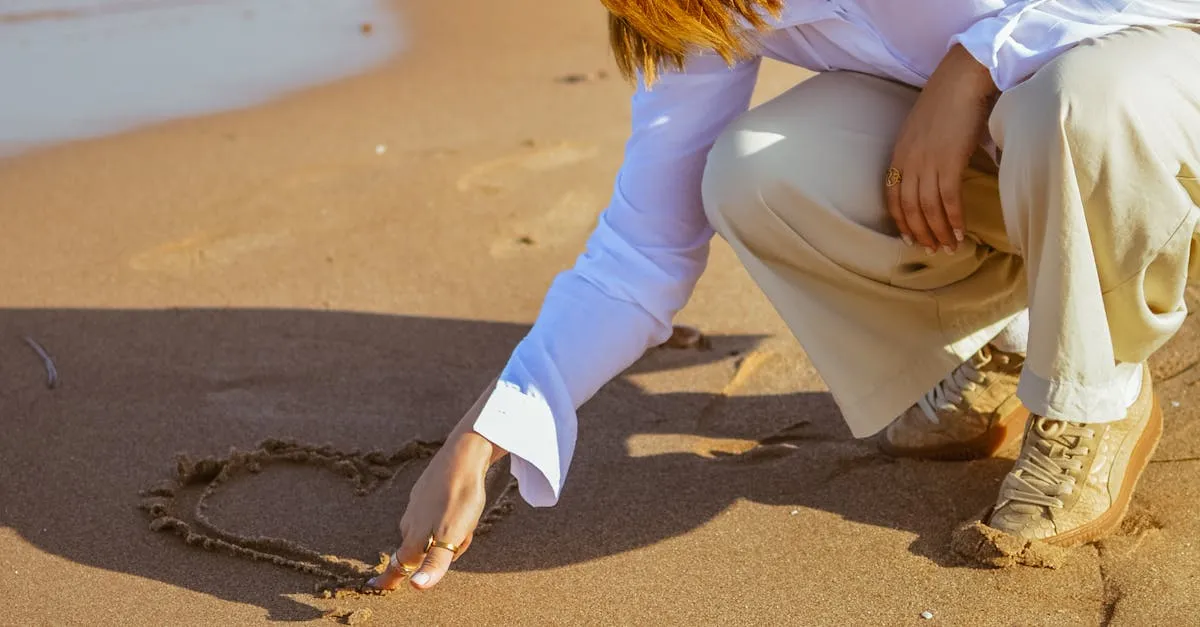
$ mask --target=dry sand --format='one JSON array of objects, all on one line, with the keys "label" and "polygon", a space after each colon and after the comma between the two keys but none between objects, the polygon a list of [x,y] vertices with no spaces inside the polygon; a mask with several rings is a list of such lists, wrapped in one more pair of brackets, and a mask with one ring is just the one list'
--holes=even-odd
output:
[{"label": "dry sand", "polygon": [[[1166,433],[1120,536],[1069,552],[1059,568],[983,568],[967,564],[950,548],[953,529],[990,503],[1008,462],[934,463],[889,460],[850,436],[806,358],[722,243],[684,319],[709,335],[701,350],[655,350],[596,397],[581,415],[582,444],[560,508],[535,511],[521,504],[479,541],[437,591],[327,600],[312,593],[321,577],[189,546],[170,534],[150,532],[139,491],[172,475],[177,452],[219,457],[272,437],[330,444],[331,450],[395,450],[414,438],[438,440],[490,379],[535,315],[546,285],[577,253],[609,191],[627,129],[628,87],[612,77],[599,10],[588,3],[399,2],[415,40],[409,54],[370,74],[305,91],[268,106],[158,126],[115,137],[47,149],[0,163],[0,461],[0,624],[243,624],[282,620],[498,624],[518,622],[913,624],[928,610],[937,624],[1197,624],[1200,620],[1200,374],[1200,326],[1193,320],[1153,364],[1166,411]],[[343,476],[312,465],[276,464],[227,482],[205,511],[214,526],[240,537],[279,537],[320,555],[369,563],[391,547],[415,465],[364,496]],[[792,83],[799,74],[772,67],[759,99]],[[57,365],[57,387],[48,388],[44,361],[22,338],[33,337]]]}]

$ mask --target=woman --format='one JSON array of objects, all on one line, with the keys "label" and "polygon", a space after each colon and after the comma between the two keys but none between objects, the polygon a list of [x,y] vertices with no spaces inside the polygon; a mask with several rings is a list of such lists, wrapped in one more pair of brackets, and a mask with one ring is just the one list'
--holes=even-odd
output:
[{"label": "woman", "polygon": [[[704,267],[713,231],[726,238],[798,339],[832,392],[856,437],[881,432],[883,450],[899,455],[966,458],[987,455],[1021,435],[1022,449],[985,523],[1012,534],[1068,545],[1089,541],[1116,527],[1162,430],[1145,360],[1183,324],[1185,283],[1200,278],[1200,35],[1200,3],[1183,0],[605,0],[617,64],[640,84],[633,98],[633,130],[611,203],[574,268],[556,278],[535,325],[496,382],[468,412],[416,484],[401,524],[403,540],[390,569],[373,584],[394,589],[409,575],[418,589],[433,587],[468,546],[484,502],[483,477],[488,465],[508,453],[524,499],[538,507],[556,503],[575,447],[576,409],[649,347],[665,340]],[[746,112],[760,59],[766,55],[823,73],[768,103]],[[1017,323],[1028,306],[1027,342]]]}]

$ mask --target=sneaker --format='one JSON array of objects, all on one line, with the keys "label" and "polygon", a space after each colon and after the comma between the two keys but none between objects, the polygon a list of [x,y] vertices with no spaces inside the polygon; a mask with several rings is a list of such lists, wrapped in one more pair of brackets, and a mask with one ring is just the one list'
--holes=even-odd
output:
[{"label": "sneaker", "polygon": [[1105,424],[1071,423],[1035,416],[1026,432],[1024,444],[1014,467],[1002,484],[997,503],[987,519],[988,526],[1030,540],[1036,539],[1062,546],[1072,546],[1093,541],[1107,534],[1118,526],[1126,513],[1135,485],[1150,459],[1162,433],[1162,412],[1153,394],[1149,368],[1145,366],[1141,393],[1122,420]]},{"label": "sneaker", "polygon": [[894,456],[944,460],[965,460],[989,457],[1019,440],[1029,415],[1015,395],[1024,357],[1018,354],[1003,352],[989,345],[983,348],[939,383],[914,405],[887,427],[878,443],[884,453]]}]

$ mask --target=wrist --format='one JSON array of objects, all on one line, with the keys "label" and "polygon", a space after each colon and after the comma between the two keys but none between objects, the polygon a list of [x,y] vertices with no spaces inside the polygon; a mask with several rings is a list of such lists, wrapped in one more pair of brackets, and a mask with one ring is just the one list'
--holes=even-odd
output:
[{"label": "wrist", "polygon": [[951,76],[947,77],[968,90],[983,101],[991,101],[998,97],[1000,92],[992,77],[989,69],[961,45],[955,45],[948,53],[939,69],[945,67]]},{"label": "wrist", "polygon": [[480,471],[485,471],[492,464],[503,457],[507,452],[477,432],[470,429],[456,431],[447,442],[447,446],[451,447],[455,458],[467,460],[473,465],[477,465]]}]

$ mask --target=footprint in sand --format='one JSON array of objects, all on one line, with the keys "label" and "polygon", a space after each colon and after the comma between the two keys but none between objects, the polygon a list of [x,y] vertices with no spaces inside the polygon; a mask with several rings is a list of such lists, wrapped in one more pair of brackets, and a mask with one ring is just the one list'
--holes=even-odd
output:
[{"label": "footprint in sand", "polygon": [[[376,168],[362,162],[346,164],[322,164],[280,173],[264,183],[245,187],[232,193],[222,191],[195,201],[201,210],[197,212],[211,228],[201,227],[187,236],[160,244],[134,254],[127,263],[135,270],[184,274],[208,266],[227,266],[253,255],[289,245],[313,232],[323,232],[338,215],[325,209],[342,197],[347,186],[357,189],[382,184]],[[272,229],[273,224],[289,224],[288,228]]]},{"label": "footprint in sand", "polygon": [[576,190],[567,192],[546,211],[528,220],[515,222],[511,234],[496,240],[490,245],[490,253],[493,258],[501,259],[510,258],[534,247],[551,248],[564,244],[579,245],[595,225],[597,216],[604,206],[604,200],[594,193]]},{"label": "footprint in sand", "polygon": [[129,261],[130,268],[143,271],[164,271],[176,273],[185,273],[207,266],[223,266],[232,264],[242,257],[260,252],[286,244],[293,238],[287,231],[270,232],[219,234],[199,233],[154,247],[134,255]]},{"label": "footprint in sand", "polygon": [[470,169],[457,180],[456,187],[460,192],[481,191],[494,193],[507,188],[511,185],[514,175],[520,173],[537,173],[550,171],[592,159],[600,152],[597,146],[581,145],[566,142],[542,147],[527,144],[526,149],[497,159],[479,164]]}]

